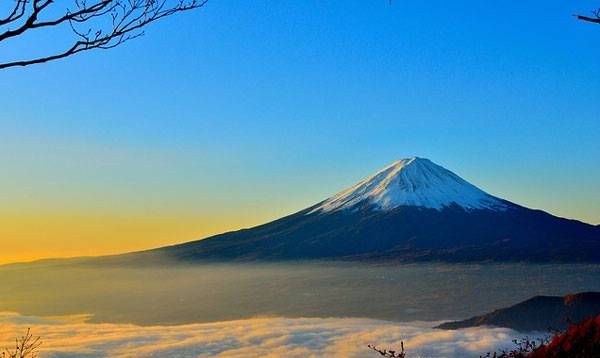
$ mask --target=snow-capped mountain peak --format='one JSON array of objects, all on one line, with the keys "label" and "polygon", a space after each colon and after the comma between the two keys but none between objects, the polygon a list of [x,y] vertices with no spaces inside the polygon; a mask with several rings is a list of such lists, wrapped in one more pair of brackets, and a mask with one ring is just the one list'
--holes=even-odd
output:
[{"label": "snow-capped mountain peak", "polygon": [[376,210],[389,210],[401,206],[413,206],[429,208],[440,210],[451,205],[457,205],[467,210],[478,209],[505,210],[508,205],[503,201],[486,193],[458,176],[452,172],[424,158],[413,157],[398,160],[353,186],[320,203],[311,213],[320,211],[327,212],[341,209],[354,208],[359,204],[371,204]]}]

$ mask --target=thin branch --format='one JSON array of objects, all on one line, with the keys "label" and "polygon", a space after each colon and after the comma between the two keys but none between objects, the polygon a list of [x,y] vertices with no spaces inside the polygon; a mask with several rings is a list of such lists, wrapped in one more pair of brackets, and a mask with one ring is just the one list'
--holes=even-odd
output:
[{"label": "thin branch", "polygon": [[25,0],[17,0],[13,9],[10,14],[6,17],[2,19],[0,19],[0,26],[8,24],[15,21],[19,19],[24,15],[27,1]]},{"label": "thin branch", "polygon": [[592,11],[592,16],[577,15],[573,15],[579,20],[580,20],[588,22],[600,24],[600,9],[599,9]]},{"label": "thin branch", "polygon": [[8,38],[17,36],[22,34],[26,31],[34,26],[39,14],[49,5],[54,1],[52,0],[48,0],[39,6],[38,0],[34,0],[34,7],[33,11],[22,25],[14,30],[8,30],[1,34],[0,35],[0,42]]},{"label": "thin branch", "polygon": [[387,349],[381,349],[371,344],[367,345],[368,348],[380,354],[381,356],[389,358],[406,358],[406,354],[404,350],[404,344],[402,341],[400,345],[401,347],[400,351],[393,350]]},{"label": "thin branch", "polygon": [[84,7],[78,11],[72,12],[67,11],[65,15],[54,20],[40,22],[36,22],[40,12],[52,2],[52,0],[48,0],[41,5],[36,5],[40,0],[35,0],[34,5],[34,11],[25,23],[15,30],[8,30],[1,34],[0,35],[0,42],[8,38],[18,36],[29,30],[42,27],[55,26],[67,21],[73,20],[79,22],[83,22],[95,17],[101,16],[111,11],[115,6],[105,9],[110,3],[116,3],[116,0],[104,0],[89,7]]},{"label": "thin branch", "polygon": [[41,338],[39,337],[34,337],[29,328],[28,328],[24,336],[15,339],[15,346],[14,350],[5,349],[2,353],[2,358],[38,358],[38,351],[42,343]]},{"label": "thin branch", "polygon": [[[77,11],[67,11],[65,15],[53,20],[38,22],[36,17],[54,0],[33,0],[33,11],[22,25],[14,30],[8,30],[0,34],[0,41],[12,37],[18,36],[31,29],[56,26],[64,22],[68,23],[77,40],[67,49],[59,53],[32,59],[0,63],[0,69],[43,63],[67,57],[83,51],[95,49],[111,49],[126,42],[144,35],[142,28],[153,22],[176,13],[191,10],[204,6],[209,0],[102,0],[87,7],[85,0],[75,0]],[[104,20],[92,21],[100,17],[108,18],[110,25],[108,29]]]},{"label": "thin branch", "polygon": [[113,10],[116,4],[107,8],[110,3],[114,3],[114,0],[105,0],[98,3],[75,12],[69,12],[65,15],[57,19],[49,21],[41,22],[34,24],[31,28],[35,28],[58,25],[66,21],[71,21],[83,22],[88,20],[92,18],[104,15]]},{"label": "thin branch", "polygon": [[600,18],[596,17],[591,17],[580,15],[573,15],[579,20],[600,24]]}]

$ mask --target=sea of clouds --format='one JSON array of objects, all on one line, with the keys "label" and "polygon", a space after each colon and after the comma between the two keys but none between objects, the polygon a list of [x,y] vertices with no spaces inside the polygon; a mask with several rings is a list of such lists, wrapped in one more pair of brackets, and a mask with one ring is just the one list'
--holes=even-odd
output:
[{"label": "sea of clouds", "polygon": [[377,353],[368,351],[367,344],[375,344],[383,348],[396,348],[403,340],[409,357],[476,357],[488,351],[503,347],[509,348],[511,339],[520,337],[520,333],[504,328],[475,328],[452,331],[438,330],[430,328],[433,324],[429,322],[401,323],[359,318],[261,318],[219,322],[168,326],[139,326],[130,324],[90,323],[85,315],[61,317],[33,317],[3,311],[0,315],[0,348],[13,346],[15,336],[23,334],[29,327],[34,334],[42,337],[42,358],[137,357],[300,357],[378,357]]}]

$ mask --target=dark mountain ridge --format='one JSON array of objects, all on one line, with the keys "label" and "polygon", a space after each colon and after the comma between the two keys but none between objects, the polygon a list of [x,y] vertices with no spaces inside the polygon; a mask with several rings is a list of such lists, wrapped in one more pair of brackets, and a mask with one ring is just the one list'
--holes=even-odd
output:
[{"label": "dark mountain ridge", "polygon": [[446,169],[426,159],[416,157],[397,161],[355,185],[309,208],[277,220],[251,228],[222,234],[196,241],[127,255],[126,260],[133,260],[151,256],[182,262],[212,261],[297,260],[330,259],[371,260],[392,260],[402,262],[435,261],[456,262],[509,261],[550,262],[600,262],[600,227],[572,220],[557,217],[540,210],[532,210],[488,194]]},{"label": "dark mountain ridge", "polygon": [[218,235],[206,239],[158,249],[152,252],[185,261],[208,260],[289,260],[338,258],[355,259],[391,259],[405,262],[430,261],[463,262],[492,261],[567,262],[600,262],[600,230],[596,227],[576,221],[555,217],[542,211],[532,210],[516,206],[500,213],[488,210],[466,211],[458,207],[449,207],[439,211],[425,208],[409,207],[399,207],[387,212],[380,212],[364,208],[358,211],[339,211],[331,214],[309,213],[311,209],[256,227]]},{"label": "dark mountain ridge", "polygon": [[524,332],[533,331],[563,330],[571,324],[577,323],[587,318],[600,314],[600,292],[583,292],[562,297],[554,296],[537,296],[507,308],[499,309],[487,314],[470,318],[462,321],[448,322],[440,325],[435,328],[448,329],[456,329],[480,326],[493,326],[509,328]]}]

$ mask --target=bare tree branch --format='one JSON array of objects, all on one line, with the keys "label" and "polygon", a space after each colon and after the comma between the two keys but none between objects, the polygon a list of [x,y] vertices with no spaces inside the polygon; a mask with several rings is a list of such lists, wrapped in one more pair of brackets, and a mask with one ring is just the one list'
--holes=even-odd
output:
[{"label": "bare tree branch", "polygon": [[600,24],[600,9],[599,9],[592,11],[592,16],[577,15],[573,15],[579,20]]},{"label": "bare tree branch", "polygon": [[44,10],[46,7],[52,3],[52,0],[47,0],[43,4],[39,5],[38,0],[34,0],[33,6],[33,10],[25,22],[19,27],[14,30],[7,30],[0,34],[0,42],[8,38],[20,35],[26,31],[36,26],[36,21],[40,12]]},{"label": "bare tree branch", "polygon": [[39,349],[42,343],[40,337],[34,337],[29,327],[24,335],[15,339],[15,349],[6,349],[2,352],[1,357],[4,358],[38,358]]},{"label": "bare tree branch", "polygon": [[384,357],[391,358],[406,358],[406,354],[404,350],[404,344],[405,343],[401,342],[401,350],[399,351],[387,349],[381,349],[373,345],[369,344],[368,348],[376,352],[380,355]]},{"label": "bare tree branch", "polygon": [[[83,51],[95,49],[110,49],[143,35],[143,28],[152,22],[179,12],[187,11],[204,6],[208,0],[96,0],[89,6],[86,0],[74,0],[74,9],[68,9],[62,14],[52,19],[40,21],[40,15],[53,4],[55,0],[16,0],[15,5],[8,16],[0,20],[0,43],[13,38],[17,38],[27,32],[37,29],[56,27],[67,23],[74,37],[72,45],[66,49],[53,54],[36,58],[5,62],[0,62],[0,69],[43,63],[67,57]],[[7,27],[7,25],[16,25],[13,29]]]},{"label": "bare tree branch", "polygon": [[24,14],[25,12],[26,0],[17,0],[13,9],[7,17],[0,19],[0,26],[2,26],[17,20],[21,18]]}]

